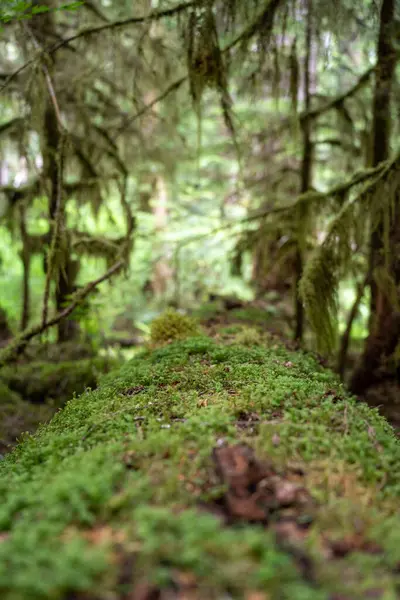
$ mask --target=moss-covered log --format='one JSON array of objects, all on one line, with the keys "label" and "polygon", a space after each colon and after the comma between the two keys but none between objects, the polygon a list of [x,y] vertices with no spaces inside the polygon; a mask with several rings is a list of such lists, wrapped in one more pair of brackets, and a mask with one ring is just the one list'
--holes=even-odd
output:
[{"label": "moss-covered log", "polygon": [[34,436],[28,436],[0,464],[0,597],[4,600],[89,600],[170,598],[203,599],[290,599],[377,598],[396,599],[399,590],[400,534],[398,503],[400,488],[400,446],[389,424],[375,411],[349,397],[336,377],[308,355],[258,337],[251,346],[248,336],[220,333],[218,340],[198,336],[146,351],[116,372],[107,375],[98,389],[75,398]]}]

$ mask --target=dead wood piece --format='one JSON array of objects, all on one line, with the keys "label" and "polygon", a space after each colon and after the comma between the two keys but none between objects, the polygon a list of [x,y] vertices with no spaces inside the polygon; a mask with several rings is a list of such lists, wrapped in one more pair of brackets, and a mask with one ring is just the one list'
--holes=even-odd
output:
[{"label": "dead wood piece", "polygon": [[244,443],[233,446],[224,445],[214,449],[213,455],[218,476],[228,488],[223,497],[222,502],[229,521],[244,520],[250,522],[262,522],[266,524],[273,516],[275,520],[289,517],[294,518],[307,516],[306,523],[312,521],[312,514],[315,503],[306,489],[297,483],[291,481],[286,477],[278,475],[271,465],[257,460],[252,449]]}]

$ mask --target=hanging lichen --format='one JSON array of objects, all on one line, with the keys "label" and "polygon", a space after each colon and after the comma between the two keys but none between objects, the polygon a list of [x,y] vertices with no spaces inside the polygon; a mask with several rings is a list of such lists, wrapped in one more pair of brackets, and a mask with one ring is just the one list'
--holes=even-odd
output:
[{"label": "hanging lichen", "polygon": [[187,35],[187,60],[190,91],[194,107],[200,116],[201,102],[206,87],[217,90],[225,123],[229,131],[234,135],[234,126],[232,112],[232,101],[229,93],[226,66],[220,46],[216,23],[211,2],[207,1],[192,10],[189,17]]}]

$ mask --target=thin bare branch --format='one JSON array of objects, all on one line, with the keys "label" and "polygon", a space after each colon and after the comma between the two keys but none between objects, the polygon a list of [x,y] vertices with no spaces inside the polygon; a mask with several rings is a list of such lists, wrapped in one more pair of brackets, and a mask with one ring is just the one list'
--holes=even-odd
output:
[{"label": "thin bare branch", "polygon": [[91,12],[100,19],[104,22],[110,23],[108,22],[110,22],[108,18],[104,14],[94,3],[89,0],[85,0],[83,7],[84,8],[90,12]]},{"label": "thin bare branch", "polygon": [[132,116],[126,119],[121,125],[117,131],[112,138],[114,142],[118,136],[126,130],[126,127],[130,125],[139,118],[145,114],[150,110],[156,105],[163,100],[173,92],[180,88],[184,83],[188,81],[188,75],[186,75],[176,80],[171,84],[159,95],[155,99],[145,106]]},{"label": "thin bare branch", "polygon": [[335,97],[319,107],[303,113],[300,116],[300,121],[311,120],[318,118],[322,114],[342,106],[343,102],[357,93],[363,86],[367,84],[371,76],[375,70],[376,66],[371,66],[366,72],[362,74],[354,85],[347,91]]}]

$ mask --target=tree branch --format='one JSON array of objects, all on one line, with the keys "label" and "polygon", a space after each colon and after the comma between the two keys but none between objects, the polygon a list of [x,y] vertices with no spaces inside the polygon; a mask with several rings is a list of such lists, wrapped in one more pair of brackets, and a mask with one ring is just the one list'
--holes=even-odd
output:
[{"label": "tree branch", "polygon": [[91,282],[75,294],[70,305],[46,322],[38,324],[23,332],[12,341],[0,354],[0,367],[15,360],[19,354],[23,351],[31,339],[42,333],[49,328],[54,326],[67,317],[74,311],[84,298],[85,298],[101,283],[108,279],[114,274],[122,268],[125,262],[124,260],[119,260],[99,278]]},{"label": "tree branch", "polygon": [[[176,15],[196,5],[198,0],[193,0],[178,5],[162,11],[153,11],[146,15],[139,16],[104,24],[96,27],[87,28],[43,50],[44,54],[52,54],[56,52],[61,48],[80,38],[96,34],[108,29],[116,29],[131,24],[138,24],[150,21],[157,21],[163,18]],[[39,54],[26,62],[13,72],[6,76],[4,83],[0,86],[0,94],[8,85],[14,79],[23,71],[37,60],[42,55]]]},{"label": "tree branch", "polygon": [[127,126],[131,125],[131,124],[150,110],[157,104],[168,96],[169,94],[178,89],[188,80],[188,75],[186,75],[176,80],[165,89],[164,91],[148,104],[146,105],[131,117],[127,118],[119,128],[112,138],[114,142],[118,136],[125,131]]},{"label": "tree branch", "polygon": [[106,30],[115,29],[128,25],[145,23],[151,21],[157,21],[161,19],[179,14],[190,8],[194,7],[198,2],[195,0],[182,3],[168,9],[157,11],[153,11],[146,15],[135,17],[133,17],[104,24],[99,26],[87,28],[65,39],[54,45],[47,50],[48,54],[53,54],[62,47],[77,39],[99,33]]},{"label": "tree branch", "polygon": [[331,110],[337,108],[341,106],[345,100],[349,98],[359,91],[368,81],[370,77],[375,70],[376,66],[372,66],[365,73],[361,75],[355,84],[347,91],[330,100],[326,103],[317,108],[311,110],[300,115],[300,121],[311,120],[317,118],[322,114]]},{"label": "tree branch", "polygon": [[89,0],[85,0],[83,7],[84,8],[90,12],[91,12],[100,19],[104,22],[110,23],[109,22],[109,20],[98,7]]},{"label": "tree branch", "polygon": [[271,32],[275,13],[282,3],[282,0],[269,0],[269,1],[251,23],[222,50],[222,52],[226,52],[232,49],[241,43],[247,42],[256,34],[261,31],[265,40]]},{"label": "tree branch", "polygon": [[[251,24],[247,27],[221,50],[223,54],[228,52],[241,43],[250,39],[257,32],[260,25],[268,14],[271,21],[279,5],[281,0],[271,0],[264,8]],[[161,101],[165,99],[169,94],[177,90],[189,79],[189,75],[187,74],[171,83],[162,93],[132,116],[125,120],[113,137],[113,141],[124,131],[126,127],[145,114]]]},{"label": "tree branch", "polygon": [[222,231],[272,215],[283,213],[294,209],[304,202],[322,200],[346,193],[354,186],[368,180],[371,180],[362,193],[364,194],[372,189],[388,172],[394,168],[400,169],[400,151],[393,159],[381,163],[376,167],[362,171],[353,175],[350,179],[332,188],[326,192],[320,192],[312,190],[299,195],[292,203],[280,206],[265,208],[256,211],[241,219],[228,223],[222,225],[211,230],[206,233],[184,239],[179,242],[179,246],[184,246],[191,243],[211,236]]},{"label": "tree branch", "polygon": [[34,56],[35,57],[31,59],[26,62],[17,69],[11,73],[6,77],[4,83],[1,85],[0,90],[0,94],[11,82],[11,81],[15,79],[19,74],[36,61],[38,57]]}]

